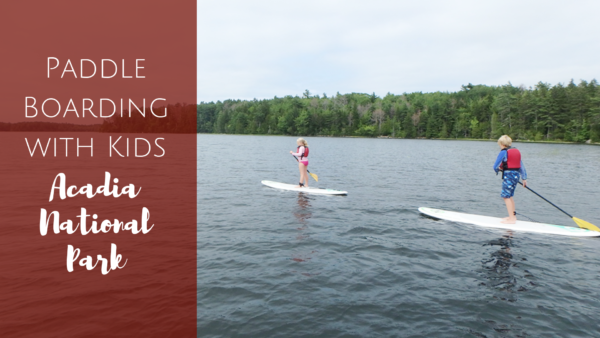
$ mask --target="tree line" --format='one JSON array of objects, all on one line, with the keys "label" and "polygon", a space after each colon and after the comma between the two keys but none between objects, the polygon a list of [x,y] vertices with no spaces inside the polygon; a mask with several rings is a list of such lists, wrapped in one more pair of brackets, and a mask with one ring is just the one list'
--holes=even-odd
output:
[{"label": "tree line", "polygon": [[35,121],[27,122],[10,123],[0,122],[0,131],[64,131],[87,132],[130,133],[196,133],[196,104],[183,104],[177,103],[158,108],[154,108],[154,111],[158,117],[151,113],[150,107],[143,109],[144,115],[137,110],[130,112],[125,110],[120,114],[116,114],[112,117],[104,120],[101,124],[85,125],[67,123],[45,122],[39,122]]},{"label": "tree line", "polygon": [[167,105],[166,107],[154,108],[154,110],[159,117],[152,114],[149,106],[145,110],[146,112],[144,117],[139,111],[134,111],[130,112],[126,110],[120,115],[116,115],[108,120],[105,120],[99,129],[100,132],[123,133],[195,133],[196,108],[194,104],[178,104]]},{"label": "tree line", "polygon": [[30,122],[22,122],[12,123],[0,122],[0,131],[17,131],[21,132],[42,131],[62,131],[85,132],[97,132],[100,128],[100,124],[86,125],[82,125],[66,123],[43,122],[35,121]]},{"label": "tree line", "polygon": [[596,80],[575,82],[571,80],[566,86],[560,83],[553,86],[542,82],[528,88],[514,86],[509,83],[503,86],[463,85],[460,91],[425,93],[419,92],[396,95],[389,93],[383,97],[360,93],[328,95],[313,95],[307,89],[302,95],[260,100],[229,100],[213,102],[203,102],[197,105],[197,133],[261,134],[317,136],[360,136],[371,137],[386,136],[404,138],[451,138],[496,139],[504,133],[518,140],[550,141],[554,140],[576,142],[600,142],[600,87]]}]

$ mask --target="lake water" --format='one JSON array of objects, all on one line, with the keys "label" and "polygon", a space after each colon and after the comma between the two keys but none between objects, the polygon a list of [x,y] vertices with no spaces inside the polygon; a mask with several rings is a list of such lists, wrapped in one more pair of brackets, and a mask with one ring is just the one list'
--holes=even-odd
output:
[{"label": "lake water", "polygon": [[[420,215],[416,208],[423,206],[502,217],[507,213],[500,195],[501,179],[491,169],[500,148],[493,142],[332,138],[308,138],[311,149],[309,170],[320,176],[318,184],[311,180],[311,186],[348,190],[348,196],[317,196],[262,187],[261,180],[297,183],[299,176],[296,162],[288,153],[295,148],[295,137],[198,135],[198,209],[197,317],[198,337],[583,337],[600,336],[600,287],[599,240],[505,231],[430,219]],[[600,146],[514,143],[522,152],[530,187],[575,216],[600,226]],[[517,211],[534,220],[576,226],[572,220],[520,186],[515,195]]]}]

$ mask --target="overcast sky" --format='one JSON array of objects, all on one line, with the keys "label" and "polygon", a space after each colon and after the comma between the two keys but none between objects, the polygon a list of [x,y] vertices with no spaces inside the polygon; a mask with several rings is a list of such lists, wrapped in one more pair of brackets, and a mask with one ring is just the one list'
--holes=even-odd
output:
[{"label": "overcast sky", "polygon": [[512,1],[465,0],[457,1],[311,0],[198,0],[198,102],[231,99],[271,98],[275,96],[301,95],[305,88],[316,94],[361,92],[378,94],[412,92],[457,91],[466,83],[493,85],[507,84],[531,86],[540,81],[552,83],[600,79],[600,26],[598,20],[600,1],[580,1],[528,0]]}]

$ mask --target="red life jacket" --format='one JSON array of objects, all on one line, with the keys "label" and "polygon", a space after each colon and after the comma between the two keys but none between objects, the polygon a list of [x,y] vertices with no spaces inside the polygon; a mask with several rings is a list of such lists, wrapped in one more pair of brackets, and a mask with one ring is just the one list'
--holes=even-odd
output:
[{"label": "red life jacket", "polygon": [[[301,160],[309,155],[309,148],[306,146],[304,146],[304,151],[300,158]],[[298,153],[301,146],[298,146],[297,149],[297,151]]]},{"label": "red life jacket", "polygon": [[519,150],[515,148],[507,147],[509,148],[504,149],[507,153],[507,158],[506,162],[503,162],[502,165],[503,170],[517,170],[521,168],[521,155]]}]

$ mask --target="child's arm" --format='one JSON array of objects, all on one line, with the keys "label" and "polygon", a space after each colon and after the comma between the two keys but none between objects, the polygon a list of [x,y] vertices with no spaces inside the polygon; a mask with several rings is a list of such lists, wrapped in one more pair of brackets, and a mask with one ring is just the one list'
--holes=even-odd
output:
[{"label": "child's arm", "polygon": [[522,161],[520,163],[520,174],[523,181],[527,180],[527,174],[526,169]]},{"label": "child's arm", "polygon": [[506,155],[506,152],[502,151],[501,151],[498,156],[494,164],[493,168],[496,173],[500,172],[499,171],[499,168],[501,164],[505,159]]},{"label": "child's arm", "polygon": [[302,146],[298,149],[298,153],[294,153],[290,151],[290,152],[293,156],[300,157],[304,152],[304,147]]}]

